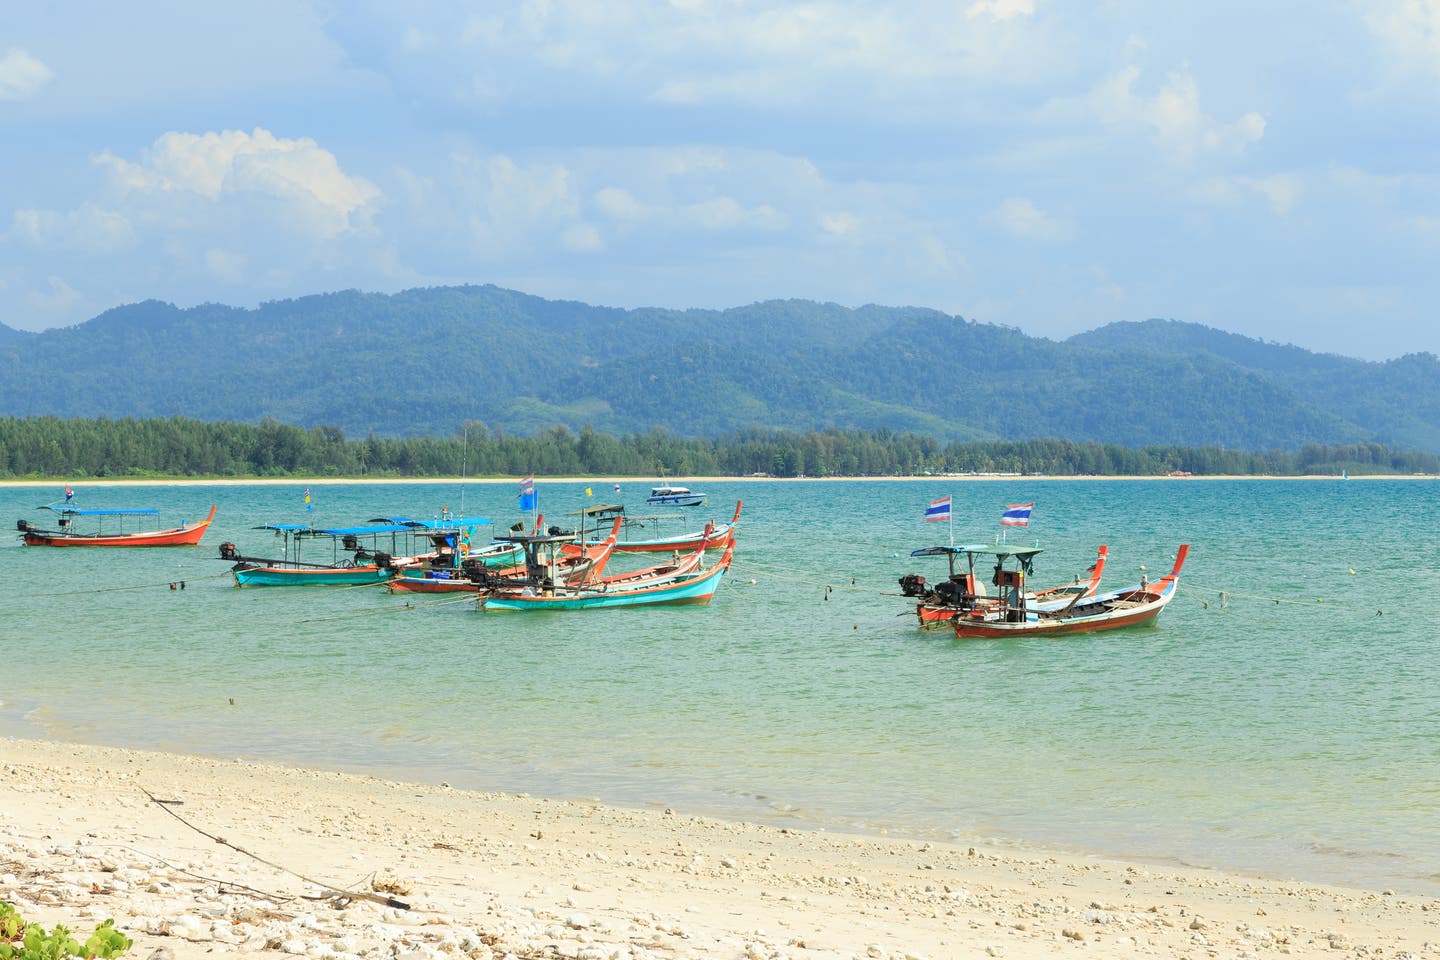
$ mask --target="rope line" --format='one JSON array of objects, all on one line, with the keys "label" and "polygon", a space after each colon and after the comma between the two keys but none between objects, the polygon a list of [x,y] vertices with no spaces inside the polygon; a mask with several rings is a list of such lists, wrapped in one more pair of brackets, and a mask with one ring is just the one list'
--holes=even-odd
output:
[{"label": "rope line", "polygon": [[114,587],[107,587],[55,592],[14,595],[14,599],[50,598],[104,593],[123,592],[171,586],[183,582],[187,584],[222,578],[230,576],[229,572],[221,574],[216,574],[199,577],[188,577],[154,583]]}]

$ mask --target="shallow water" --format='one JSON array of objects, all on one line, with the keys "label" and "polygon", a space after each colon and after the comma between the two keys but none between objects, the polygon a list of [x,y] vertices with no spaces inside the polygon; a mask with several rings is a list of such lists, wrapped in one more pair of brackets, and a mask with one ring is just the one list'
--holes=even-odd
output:
[{"label": "shallow water", "polygon": [[[464,598],[390,595],[378,588],[234,588],[216,547],[226,539],[255,554],[270,544],[255,524],[306,520],[339,527],[388,513],[430,517],[443,505],[508,526],[518,518],[514,484],[310,485],[315,511],[303,512],[303,484],[76,488],[86,507],[159,506],[165,523],[221,508],[201,548],[89,551],[0,545],[0,615],[7,668],[0,722],[16,735],[247,757],[508,790],[844,829],[1035,842],[1123,856],[1417,892],[1440,892],[1440,674],[1436,544],[1413,527],[1436,512],[1440,484],[1432,480],[1010,480],[707,483],[711,506],[663,533],[727,518],[739,496],[747,501],[735,566],[711,606],[534,614],[480,613]],[[1179,595],[1154,627],[1051,639],[965,640],[916,629],[895,580],[908,570],[939,576],[939,561],[908,559],[910,549],[946,540],[945,525],[920,522],[926,502],[953,494],[957,541],[992,540],[1005,503],[1035,500],[1032,525],[1009,538],[1041,544],[1035,583],[1060,582],[1083,570],[1102,541],[1112,548],[1105,588],[1164,573],[1179,542],[1193,544]],[[0,487],[0,515],[41,522],[50,489]],[[583,484],[537,484],[550,519],[584,505]],[[631,512],[646,512],[641,484],[624,484]]]}]

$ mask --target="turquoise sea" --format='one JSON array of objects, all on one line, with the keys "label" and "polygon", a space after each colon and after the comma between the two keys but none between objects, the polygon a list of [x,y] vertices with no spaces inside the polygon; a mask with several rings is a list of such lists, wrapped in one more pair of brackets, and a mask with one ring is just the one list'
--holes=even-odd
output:
[{"label": "turquoise sea", "polygon": [[[533,614],[480,613],[464,597],[393,596],[377,588],[235,589],[217,549],[222,540],[262,555],[271,541],[253,525],[304,520],[340,527],[382,515],[433,516],[441,507],[495,518],[497,530],[519,520],[515,484],[309,484],[314,512],[304,513],[305,485],[75,486],[82,507],[160,507],[165,525],[221,508],[200,548],[83,550],[22,547],[12,520],[46,518],[33,508],[58,497],[62,488],[0,487],[0,511],[13,530],[0,546],[0,617],[5,683],[0,689],[0,733],[247,758],[558,797],[585,797],[804,827],[1045,845],[1121,857],[1428,894],[1440,892],[1440,559],[1432,524],[1440,509],[1440,480],[976,480],[704,483],[711,502],[685,529],[746,502],[735,566],[711,606]],[[920,521],[927,502],[952,494],[957,541],[992,540],[1005,503],[1035,501],[1032,523],[1009,538],[1042,545],[1033,583],[1061,582],[1089,565],[1100,542],[1111,546],[1105,587],[1163,574],[1180,542],[1193,544],[1178,596],[1154,627],[1051,639],[967,640],[917,630],[895,581],[908,570],[939,576],[938,561],[911,561],[909,550],[946,540],[946,526]],[[599,477],[587,502],[582,483],[538,483],[542,506],[551,520],[588,503],[618,499]],[[641,513],[647,485],[623,481],[619,500]]]}]

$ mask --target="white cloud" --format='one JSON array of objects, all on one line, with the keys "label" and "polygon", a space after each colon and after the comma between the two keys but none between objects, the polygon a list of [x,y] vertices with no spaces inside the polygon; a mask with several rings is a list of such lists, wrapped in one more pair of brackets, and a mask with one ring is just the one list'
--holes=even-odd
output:
[{"label": "white cloud", "polygon": [[785,224],[785,218],[773,207],[767,204],[746,208],[729,196],[714,198],[688,206],[684,213],[690,222],[706,230],[724,230],[747,229],[774,230],[781,229]]},{"label": "white cloud", "polygon": [[612,219],[622,221],[634,221],[642,219],[646,216],[646,209],[630,191],[617,187],[605,187],[595,193],[594,201],[597,208]]},{"label": "white cloud", "polygon": [[1440,0],[1356,0],[1365,24],[1383,48],[1385,63],[1390,70],[1405,74],[1417,73],[1440,78]]},{"label": "white cloud", "polygon": [[84,295],[60,278],[52,275],[47,278],[47,290],[30,290],[25,298],[27,304],[32,310],[50,317],[68,319],[78,305],[84,302]]},{"label": "white cloud", "polygon": [[1273,213],[1282,217],[1288,215],[1298,201],[1303,191],[1303,184],[1300,176],[1293,174],[1276,174],[1262,177],[1247,176],[1213,177],[1201,181],[1191,190],[1191,195],[1200,202],[1218,206],[1232,206],[1243,203],[1249,198],[1258,196],[1263,199]]},{"label": "white cloud", "polygon": [[10,48],[0,59],[0,101],[21,101],[29,99],[52,78],[53,73],[46,65],[21,48]]},{"label": "white cloud", "polygon": [[1142,73],[1139,67],[1130,65],[1102,80],[1080,104],[1062,100],[1051,105],[1065,112],[1077,110],[1091,113],[1107,127],[1146,129],[1173,159],[1187,161],[1199,154],[1217,152],[1240,153],[1249,145],[1264,137],[1266,120],[1257,112],[1247,112],[1231,124],[1218,123],[1202,111],[1197,81],[1187,71],[1170,72],[1158,90],[1148,96],[1135,90]]},{"label": "white cloud", "polygon": [[110,171],[114,184],[126,193],[157,194],[193,193],[215,203],[227,197],[261,194],[280,200],[317,234],[328,239],[366,227],[371,209],[382,195],[367,179],[345,175],[334,155],[309,138],[286,139],[259,128],[250,133],[232,130],[199,134],[169,132],[157,139],[142,161],[134,163],[104,151],[95,162]]},{"label": "white cloud", "polygon": [[859,218],[850,212],[836,212],[822,215],[819,220],[821,229],[827,234],[838,237],[853,236],[859,230],[861,222]]},{"label": "white cloud", "polygon": [[966,8],[966,15],[971,18],[986,16],[994,20],[1003,21],[1012,19],[1019,16],[1030,16],[1034,14],[1034,0],[979,0]]},{"label": "white cloud", "polygon": [[1010,198],[1003,201],[998,208],[990,214],[990,218],[1014,236],[1030,239],[1052,240],[1061,237],[1065,230],[1061,223],[1043,212],[1030,200],[1023,198]]},{"label": "white cloud", "polygon": [[582,223],[575,223],[567,226],[562,235],[562,243],[565,248],[572,251],[586,253],[598,252],[604,249],[604,243],[597,228],[590,224]]},{"label": "white cloud", "polygon": [[35,247],[91,253],[113,253],[133,247],[136,238],[134,227],[123,214],[88,203],[67,213],[35,209],[16,209],[13,218],[13,234],[24,242]]},{"label": "white cloud", "polygon": [[210,275],[218,279],[231,284],[240,283],[245,277],[248,258],[243,254],[221,248],[211,248],[205,251],[204,259],[206,268]]}]

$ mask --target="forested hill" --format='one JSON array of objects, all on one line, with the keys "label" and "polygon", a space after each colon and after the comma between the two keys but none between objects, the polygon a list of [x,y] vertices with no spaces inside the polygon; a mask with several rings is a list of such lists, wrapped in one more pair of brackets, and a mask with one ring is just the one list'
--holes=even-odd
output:
[{"label": "forested hill", "polygon": [[1397,448],[1440,452],[1440,361],[1431,353],[1417,353],[1378,363],[1307,351],[1295,346],[1269,343],[1193,324],[1167,320],[1116,323],[1073,337],[1067,342],[1088,348],[1145,352],[1156,358],[1210,356],[1265,378],[1310,407],[1331,410],[1336,416],[1363,427],[1371,436]]},{"label": "forested hill", "polygon": [[546,300],[489,285],[412,290],[392,295],[345,292],[267,303],[254,310],[208,304],[184,310],[155,300],[117,308],[76,327],[31,334],[0,327],[0,415],[83,417],[186,417],[338,427],[352,435],[451,435],[463,421],[481,421],[497,432],[528,435],[558,424],[622,435],[662,427],[681,436],[711,436],[752,427],[804,430],[830,427],[921,432],[946,440],[1057,438],[1131,446],[1170,444],[1261,450],[1373,440],[1395,447],[1440,452],[1440,382],[1433,357],[1404,358],[1384,365],[1319,355],[1186,325],[1116,325],[1060,343],[919,308],[849,308],[807,301],[772,301],[729,310],[620,310]]}]

